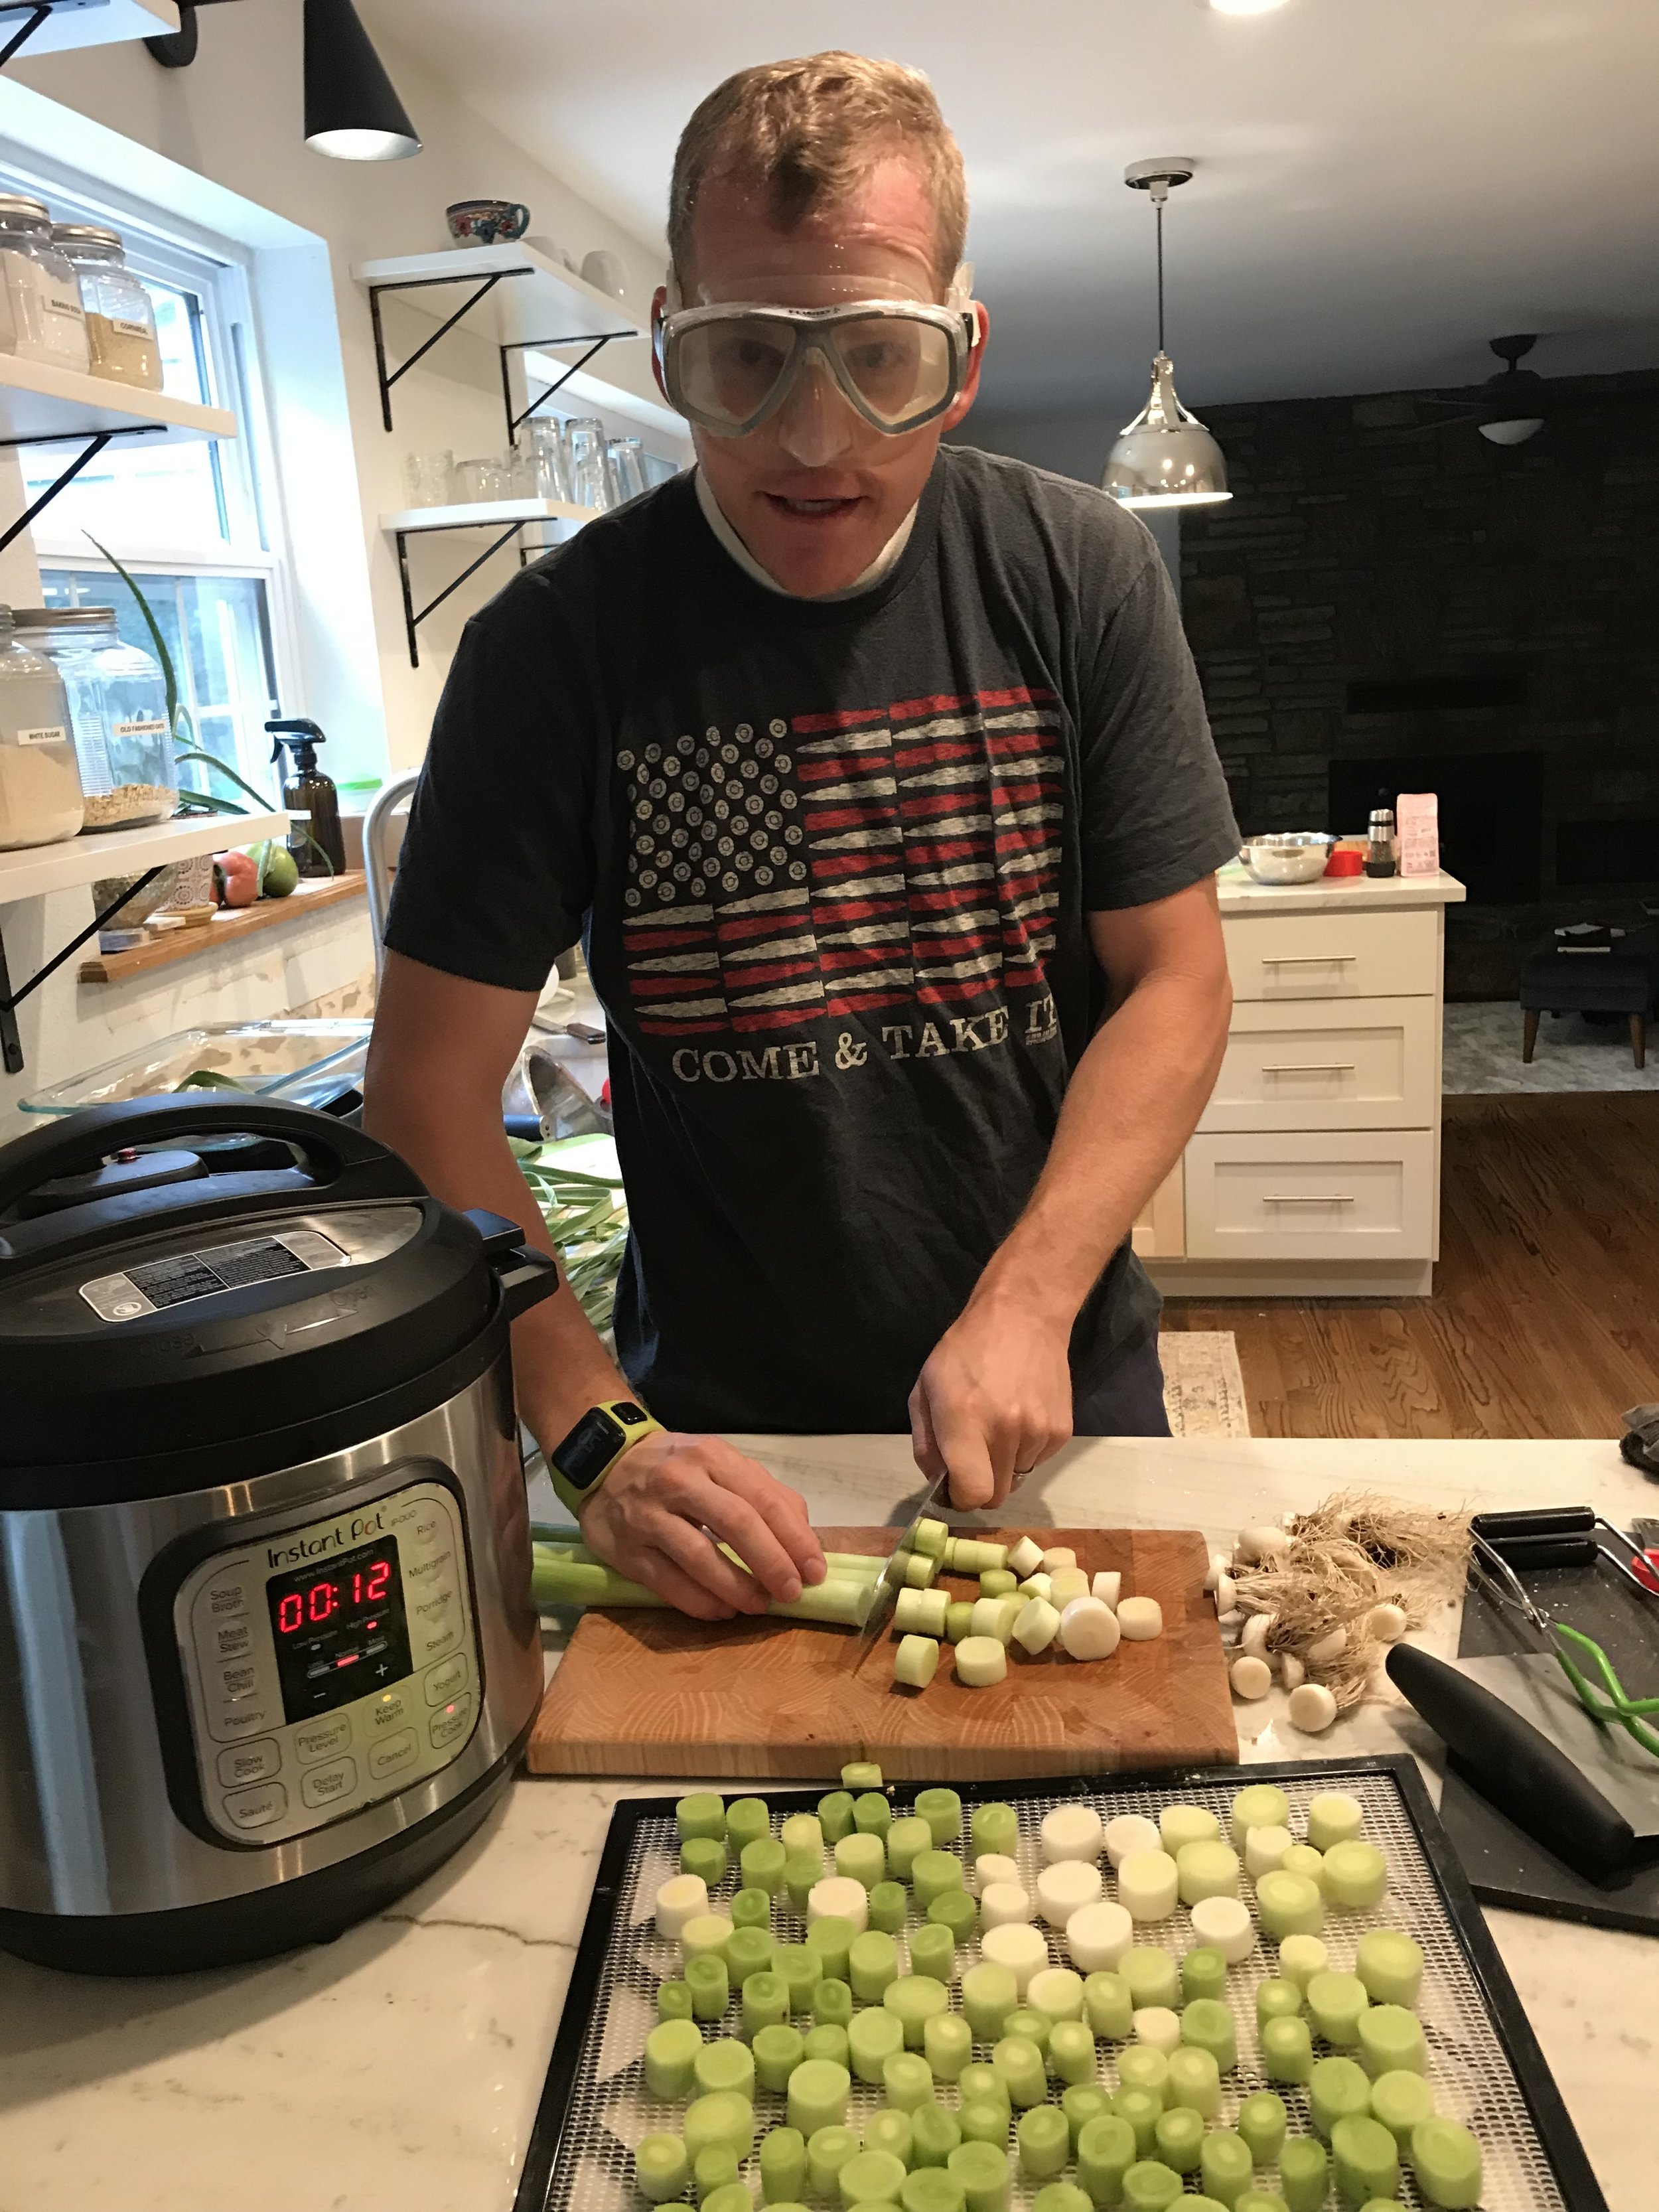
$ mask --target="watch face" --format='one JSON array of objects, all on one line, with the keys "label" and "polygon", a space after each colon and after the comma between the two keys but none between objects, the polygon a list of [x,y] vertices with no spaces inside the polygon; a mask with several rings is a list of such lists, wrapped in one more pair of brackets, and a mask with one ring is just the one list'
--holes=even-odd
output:
[{"label": "watch face", "polygon": [[608,1412],[598,1407],[590,1410],[568,1434],[554,1455],[558,1469],[573,1488],[584,1492],[602,1474],[626,1442],[626,1431]]}]

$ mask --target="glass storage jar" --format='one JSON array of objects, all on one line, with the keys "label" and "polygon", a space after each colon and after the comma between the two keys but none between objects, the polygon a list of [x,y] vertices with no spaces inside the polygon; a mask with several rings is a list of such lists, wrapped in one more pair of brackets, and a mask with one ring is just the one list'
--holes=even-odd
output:
[{"label": "glass storage jar", "polygon": [[58,670],[47,658],[16,642],[11,609],[0,605],[0,850],[36,846],[72,838],[82,825],[82,793],[71,736],[65,688]]},{"label": "glass storage jar", "polygon": [[15,617],[20,635],[54,661],[64,680],[85,800],[85,830],[127,829],[170,818],[177,809],[178,783],[162,672],[150,654],[119,638],[113,609],[86,606],[64,609],[19,609]]},{"label": "glass storage jar", "polygon": [[14,351],[17,356],[53,363],[58,367],[86,373],[89,366],[87,327],[75,269],[53,244],[49,212],[44,203],[25,195],[0,193],[0,261],[15,325]]},{"label": "glass storage jar", "polygon": [[116,230],[94,224],[55,225],[52,240],[74,269],[85,313],[91,373],[151,392],[163,389],[163,369],[153,305],[143,283],[125,266],[124,242]]}]

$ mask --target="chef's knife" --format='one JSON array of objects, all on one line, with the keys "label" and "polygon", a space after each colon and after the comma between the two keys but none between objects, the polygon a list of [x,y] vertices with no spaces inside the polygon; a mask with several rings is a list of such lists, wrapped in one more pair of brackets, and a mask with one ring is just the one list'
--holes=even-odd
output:
[{"label": "chef's knife", "polygon": [[932,1481],[918,1510],[884,1565],[874,1587],[870,1607],[861,1630],[853,1671],[857,1672],[875,1644],[882,1638],[892,1617],[899,1589],[905,1586],[908,1559],[914,1554],[914,1541],[920,1522],[928,1516],[947,1489],[949,1476],[947,1468]]}]

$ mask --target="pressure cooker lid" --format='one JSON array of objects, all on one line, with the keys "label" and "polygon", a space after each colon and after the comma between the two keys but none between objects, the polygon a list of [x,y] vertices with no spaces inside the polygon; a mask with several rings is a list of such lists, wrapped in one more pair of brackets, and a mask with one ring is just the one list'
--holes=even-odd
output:
[{"label": "pressure cooker lid", "polygon": [[[220,1482],[312,1455],[379,1434],[393,1405],[408,1419],[451,1391],[457,1359],[477,1370],[506,1337],[497,1267],[510,1261],[545,1268],[511,1223],[459,1212],[434,1199],[398,1156],[364,1133],[307,1109],[221,1095],[142,1100],[90,1109],[0,1150],[0,1504],[41,1503],[60,1477],[62,1500],[201,1488],[206,1455]],[[270,1441],[285,1437],[295,1444],[273,1460]]]}]

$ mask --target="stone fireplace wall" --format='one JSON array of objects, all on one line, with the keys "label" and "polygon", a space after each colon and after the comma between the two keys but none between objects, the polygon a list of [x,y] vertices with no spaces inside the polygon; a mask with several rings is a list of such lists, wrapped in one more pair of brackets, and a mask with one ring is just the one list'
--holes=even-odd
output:
[{"label": "stone fireplace wall", "polygon": [[1547,427],[1521,447],[1497,447],[1419,393],[1196,408],[1225,449],[1234,499],[1182,517],[1182,611],[1243,826],[1361,830],[1364,819],[1330,819],[1333,787],[1347,797],[1398,759],[1401,789],[1437,788],[1428,777],[1443,762],[1447,795],[1446,864],[1485,888],[1449,918],[1448,995],[1467,999],[1511,995],[1520,957],[1543,929],[1567,919],[1643,920],[1644,899],[1659,904],[1659,371],[1549,381]]}]

